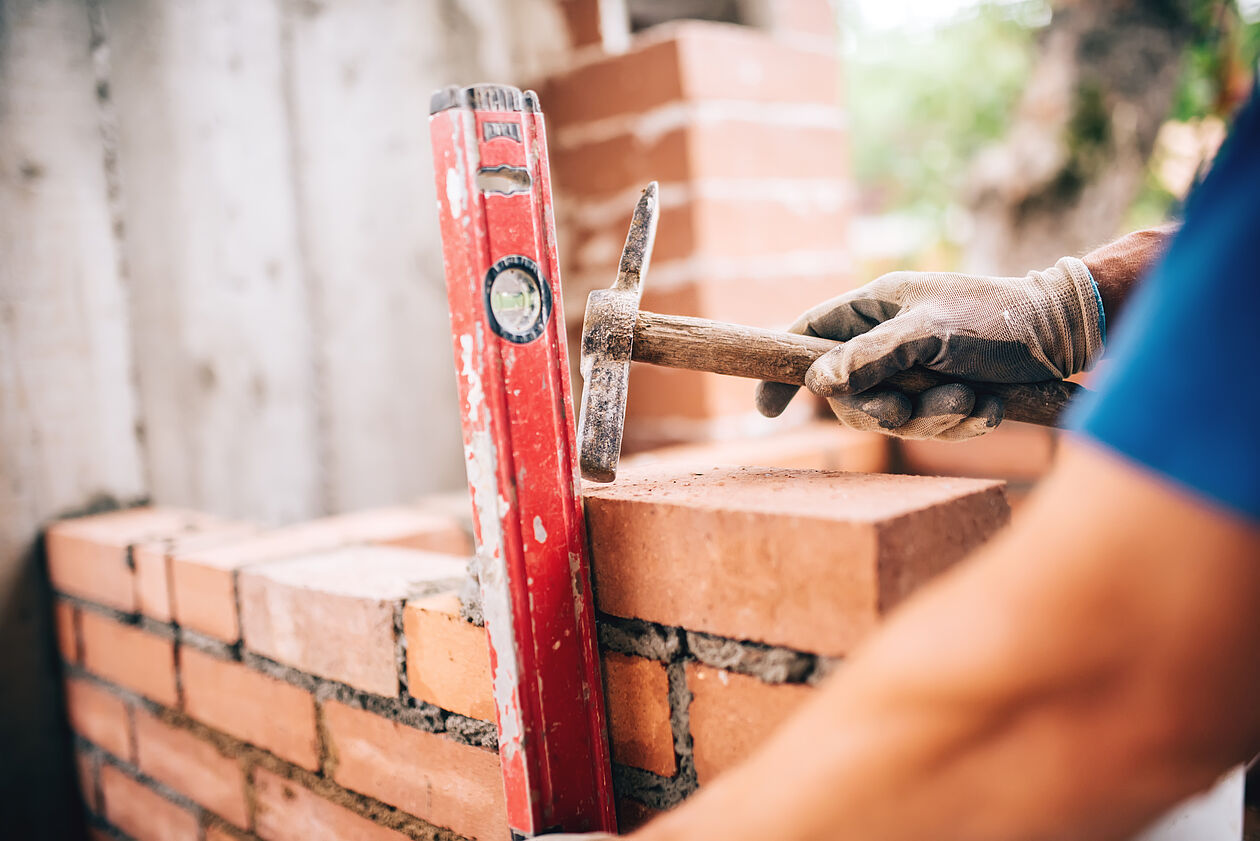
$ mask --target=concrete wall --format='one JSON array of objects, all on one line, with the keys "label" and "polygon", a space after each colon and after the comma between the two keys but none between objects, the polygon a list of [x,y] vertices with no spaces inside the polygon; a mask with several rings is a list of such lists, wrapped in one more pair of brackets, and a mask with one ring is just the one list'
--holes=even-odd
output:
[{"label": "concrete wall", "polygon": [[9,831],[38,825],[40,837],[63,837],[72,825],[68,768],[35,543],[41,525],[69,511],[144,498],[274,524],[460,486],[463,480],[427,133],[428,94],[443,84],[491,80],[525,83],[567,51],[565,29],[550,0],[0,0],[0,579],[0,745],[0,784]]}]

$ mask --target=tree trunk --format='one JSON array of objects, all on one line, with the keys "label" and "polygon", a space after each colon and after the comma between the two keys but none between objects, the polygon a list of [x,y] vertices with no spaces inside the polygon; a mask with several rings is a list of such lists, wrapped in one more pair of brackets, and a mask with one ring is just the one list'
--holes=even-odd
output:
[{"label": "tree trunk", "polygon": [[1059,3],[1041,45],[1039,58],[1006,140],[978,156],[965,197],[976,225],[965,256],[968,270],[1015,275],[1049,265],[1063,255],[1082,253],[1119,233],[1125,215],[1142,184],[1147,160],[1175,93],[1183,51],[1194,33],[1189,0],[1101,0]]}]

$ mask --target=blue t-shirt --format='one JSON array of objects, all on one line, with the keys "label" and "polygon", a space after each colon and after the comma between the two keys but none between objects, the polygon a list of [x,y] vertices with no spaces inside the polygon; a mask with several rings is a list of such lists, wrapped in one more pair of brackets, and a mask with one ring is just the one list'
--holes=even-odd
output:
[{"label": "blue t-shirt", "polygon": [[1081,399],[1070,415],[1070,427],[1228,510],[1260,523],[1260,92],[1255,92],[1236,122],[1207,179],[1190,195],[1183,225],[1167,253],[1135,293],[1108,352],[1113,364],[1094,395]]}]

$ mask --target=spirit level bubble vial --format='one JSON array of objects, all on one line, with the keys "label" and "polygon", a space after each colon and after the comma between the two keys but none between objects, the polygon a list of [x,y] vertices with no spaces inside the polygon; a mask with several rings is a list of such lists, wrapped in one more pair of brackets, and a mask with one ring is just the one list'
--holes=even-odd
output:
[{"label": "spirit level bubble vial", "polygon": [[445,268],[461,406],[466,466],[474,509],[481,592],[489,641],[508,820],[515,838],[553,831],[615,831],[604,702],[595,633],[586,536],[577,476],[575,431],[544,125],[535,94],[504,86],[449,87],[433,95],[430,119]]}]

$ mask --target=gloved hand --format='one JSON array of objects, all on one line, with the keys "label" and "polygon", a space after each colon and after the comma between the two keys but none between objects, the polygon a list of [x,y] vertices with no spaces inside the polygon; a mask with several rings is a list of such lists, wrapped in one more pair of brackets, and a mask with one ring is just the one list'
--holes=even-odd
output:
[{"label": "gloved hand", "polygon": [[[915,397],[876,386],[889,375],[917,365],[970,380],[1011,383],[1061,379],[1091,367],[1102,354],[1104,323],[1100,300],[1087,266],[1077,258],[1063,258],[1050,270],[1030,272],[1025,278],[998,278],[945,273],[894,272],[808,310],[789,329],[793,332],[845,342],[816,360],[807,373],[806,386],[827,400],[836,414],[847,425],[907,438],[962,440],[980,435],[1000,424],[1004,408],[999,397],[980,395],[961,383],[937,386]],[[781,413],[796,391],[795,386],[762,382],[757,391],[757,409],[770,418]]]}]

